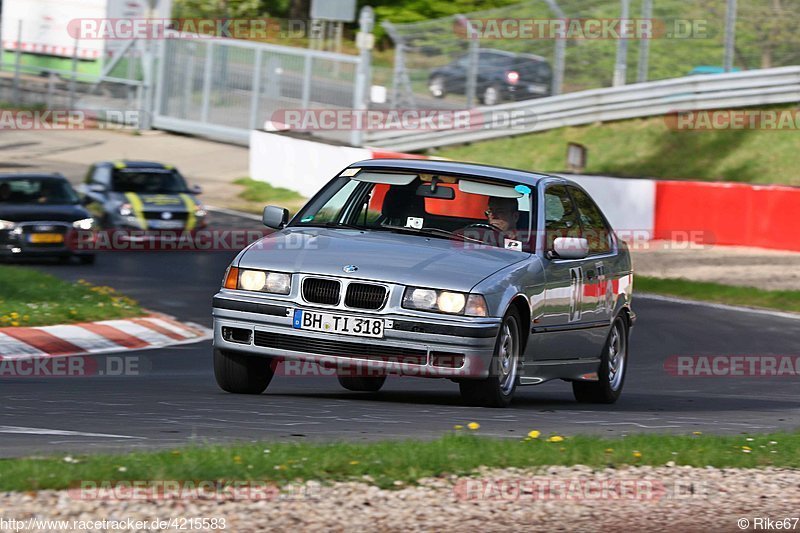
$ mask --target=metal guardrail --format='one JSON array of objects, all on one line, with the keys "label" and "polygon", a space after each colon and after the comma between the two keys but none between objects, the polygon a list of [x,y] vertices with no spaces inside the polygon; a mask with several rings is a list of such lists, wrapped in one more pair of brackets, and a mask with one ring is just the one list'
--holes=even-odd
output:
[{"label": "metal guardrail", "polygon": [[[564,127],[624,119],[663,115],[678,111],[730,108],[796,102],[800,102],[800,65],[725,74],[690,76],[603,89],[598,89],[475,109],[483,115],[483,122],[468,128],[418,131],[408,130],[377,131],[367,132],[365,145],[400,151],[412,151],[497,138]],[[505,121],[510,117],[515,123],[510,128]]]}]

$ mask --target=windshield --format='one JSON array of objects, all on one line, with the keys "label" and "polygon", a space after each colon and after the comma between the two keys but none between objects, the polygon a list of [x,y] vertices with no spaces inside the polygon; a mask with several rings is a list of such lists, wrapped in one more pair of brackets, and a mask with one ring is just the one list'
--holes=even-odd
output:
[{"label": "windshield", "polygon": [[62,204],[78,204],[80,199],[66,180],[55,178],[20,178],[0,180],[0,203],[25,204],[43,204],[47,205]]},{"label": "windshield", "polygon": [[417,233],[429,237],[448,238],[529,252],[534,244],[528,236],[532,235],[530,224],[532,189],[524,184],[455,176],[374,171],[362,171],[353,176],[339,178],[295,217],[291,226],[317,226],[354,228],[373,231],[394,231],[400,233]]},{"label": "windshield", "polygon": [[162,169],[115,169],[112,178],[112,191],[157,194],[182,193],[187,192],[187,187],[183,178],[176,170]]}]

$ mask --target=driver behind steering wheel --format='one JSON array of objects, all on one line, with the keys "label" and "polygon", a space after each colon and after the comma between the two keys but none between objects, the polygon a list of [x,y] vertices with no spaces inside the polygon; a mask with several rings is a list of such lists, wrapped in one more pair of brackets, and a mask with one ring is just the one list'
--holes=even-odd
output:
[{"label": "driver behind steering wheel", "polygon": [[516,199],[512,198],[496,197],[490,197],[487,210],[484,213],[487,218],[488,223],[502,232],[506,238],[512,239],[516,239],[516,230],[519,217],[518,203]]},{"label": "driver behind steering wheel", "polygon": [[476,223],[470,224],[457,232],[475,240],[481,241],[490,245],[504,247],[505,240],[517,241],[517,224],[520,216],[517,200],[513,198],[497,197],[489,197],[488,207],[484,213],[487,218],[486,223]]}]

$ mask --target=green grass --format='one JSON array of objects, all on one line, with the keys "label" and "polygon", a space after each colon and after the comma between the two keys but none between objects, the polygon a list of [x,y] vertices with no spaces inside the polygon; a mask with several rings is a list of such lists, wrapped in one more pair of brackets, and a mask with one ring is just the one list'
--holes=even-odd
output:
[{"label": "green grass", "polygon": [[364,444],[335,443],[329,444],[272,443],[185,448],[159,452],[138,452],[125,455],[78,455],[40,458],[8,459],[0,461],[0,490],[63,489],[80,481],[159,480],[231,481],[257,480],[282,483],[313,479],[323,481],[360,480],[368,474],[379,487],[392,487],[395,481],[413,483],[421,478],[453,474],[470,475],[477,467],[532,467],[581,464],[599,468],[633,465],[662,465],[672,460],[678,465],[729,467],[800,467],[800,433],[784,433],[748,436],[676,435],[636,435],[612,439],[584,436],[566,437],[560,442],[548,442],[543,435],[536,439],[502,439],[482,438],[465,429],[432,441],[388,441]]},{"label": "green grass", "polygon": [[673,296],[725,304],[775,309],[783,311],[800,312],[800,291],[790,290],[771,291],[750,287],[733,286],[710,282],[695,281],[679,278],[659,278],[636,275],[634,282],[635,291]]},{"label": "green grass", "polygon": [[260,213],[265,205],[275,205],[289,209],[292,214],[304,205],[307,199],[295,191],[288,189],[279,187],[275,187],[266,182],[260,181],[247,177],[243,177],[234,181],[234,184],[241,186],[243,189],[238,196],[247,203],[241,205],[237,205],[236,208],[251,212]]},{"label": "green grass", "polygon": [[0,266],[0,328],[12,326],[38,326],[141,316],[145,313],[134,300],[117,293],[110,287],[94,286],[82,280],[77,283],[66,282],[48,274],[44,274],[30,268]]},{"label": "green grass", "polygon": [[[800,185],[800,152],[797,148],[797,132],[792,130],[772,131],[747,130],[737,131],[676,131],[669,128],[662,116],[555,129],[539,133],[527,134],[441,149],[436,155],[449,158],[530,170],[558,172],[566,168],[567,142],[581,143],[589,149],[585,173],[629,177],[649,177],[669,179],[719,180],[756,183],[773,183]],[[792,105],[760,108],[763,109],[793,109]]]}]

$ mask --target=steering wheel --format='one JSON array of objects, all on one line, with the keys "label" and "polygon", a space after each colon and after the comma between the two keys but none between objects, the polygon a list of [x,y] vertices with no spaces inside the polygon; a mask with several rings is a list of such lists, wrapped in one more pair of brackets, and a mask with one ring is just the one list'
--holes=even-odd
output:
[{"label": "steering wheel", "polygon": [[[460,230],[460,233],[473,239],[476,239],[488,244],[497,246],[498,244],[502,247],[503,242],[501,238],[503,234],[502,230],[488,223],[471,223]],[[476,230],[477,235],[470,235],[470,230]],[[486,230],[487,230],[493,233],[487,235]]]},{"label": "steering wheel", "polygon": [[501,231],[500,229],[490,224],[486,223],[471,223],[463,228],[462,231],[466,231],[470,229],[480,229],[489,230],[500,233]]}]

